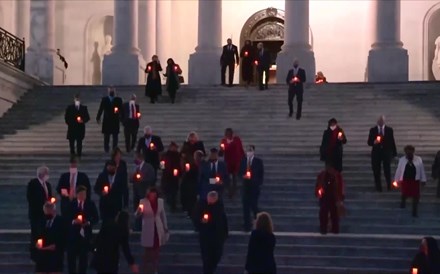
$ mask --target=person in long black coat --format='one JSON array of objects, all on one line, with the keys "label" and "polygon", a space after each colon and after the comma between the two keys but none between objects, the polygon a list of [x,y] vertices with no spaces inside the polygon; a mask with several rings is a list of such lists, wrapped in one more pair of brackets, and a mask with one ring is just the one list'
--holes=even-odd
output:
[{"label": "person in long black coat", "polygon": [[119,251],[120,247],[128,263],[132,272],[137,273],[139,272],[138,267],[130,250],[129,241],[129,213],[122,211],[117,215],[116,221],[108,222],[102,226],[98,235],[97,235],[91,266],[96,270],[98,274],[118,273],[119,267]]},{"label": "person in long black coat", "polygon": [[180,87],[179,76],[182,72],[182,71],[179,65],[175,63],[173,59],[169,58],[167,61],[166,74],[163,76],[167,77],[166,82],[166,89],[168,92],[172,104],[176,103],[175,102],[176,95],[177,91]]},{"label": "person in long black coat", "polygon": [[[270,53],[269,51],[264,49],[263,43],[259,42],[257,46],[258,51],[256,54],[256,62],[258,75],[259,89],[261,90],[268,89],[269,74],[269,70],[271,65],[271,58]],[[264,76],[264,85],[263,82],[263,74]]]},{"label": "person in long black coat", "polygon": [[302,108],[304,88],[304,84],[306,81],[306,74],[305,70],[299,67],[299,61],[294,59],[293,68],[289,70],[286,78],[286,82],[288,85],[288,95],[289,117],[292,117],[293,113],[293,101],[296,95],[297,104],[297,108],[296,119],[300,120],[302,113]]},{"label": "person in long black coat", "polygon": [[345,134],[343,130],[339,127],[336,118],[331,118],[328,122],[328,128],[324,131],[320,148],[320,159],[326,163],[330,163],[333,168],[342,173],[343,146],[343,145],[347,143],[347,139]]},{"label": "person in long black coat", "polygon": [[251,234],[249,241],[247,254],[245,268],[248,274],[276,274],[276,264],[274,256],[274,250],[276,242],[275,236],[273,233],[273,226],[271,218],[269,214],[265,212],[260,212],[257,216],[255,227]]},{"label": "person in long black coat", "polygon": [[147,81],[145,89],[145,95],[149,97],[150,97],[150,101],[153,105],[158,100],[158,96],[162,94],[162,90],[161,77],[160,72],[163,70],[160,63],[159,59],[157,55],[153,55],[152,58],[152,62],[148,63],[145,72],[147,75]]},{"label": "person in long black coat", "polygon": [[156,173],[157,178],[157,171],[160,166],[160,159],[159,154],[163,152],[164,148],[161,137],[153,134],[153,130],[149,125],[144,128],[144,136],[139,139],[136,151],[138,153],[142,153],[146,162],[152,165]]},{"label": "person in long black coat", "polygon": [[180,155],[178,151],[178,146],[175,142],[171,142],[168,149],[163,156],[162,160],[165,162],[161,180],[161,189],[165,195],[166,201],[171,210],[171,212],[175,212],[177,208],[176,201],[177,203],[177,195],[179,188],[179,180],[181,176],[181,164]]},{"label": "person in long black coat", "polygon": [[112,149],[118,146],[118,137],[120,126],[122,107],[123,102],[120,97],[116,97],[116,93],[114,88],[108,88],[108,96],[102,98],[96,119],[99,124],[103,113],[104,115],[102,126],[102,132],[104,135],[104,149],[107,154],[110,150],[109,143],[110,139],[110,135],[112,135],[113,143]]},{"label": "person in long black coat", "polygon": [[87,107],[87,106],[81,104],[79,95],[75,95],[74,99],[74,103],[68,106],[65,111],[65,123],[68,125],[67,136],[66,138],[69,140],[70,154],[75,156],[75,141],[76,143],[76,155],[81,158],[82,152],[82,143],[85,136],[85,125],[90,119],[89,113]]},{"label": "person in long black coat", "polygon": [[254,67],[253,67],[255,59],[255,50],[253,46],[251,45],[251,41],[246,39],[245,43],[240,52],[240,56],[242,60],[241,63],[242,75],[242,79],[245,83],[245,86],[248,87],[251,83],[253,80],[253,73]]},{"label": "person in long black coat", "polygon": [[131,152],[135,148],[136,144],[140,121],[141,115],[139,106],[136,102],[136,95],[132,93],[131,100],[123,104],[122,121],[124,128],[124,133],[126,149],[127,153]]},{"label": "person in long black coat", "polygon": [[182,206],[183,211],[187,214],[188,217],[191,217],[194,209],[197,202],[197,192],[198,182],[200,171],[200,166],[204,156],[202,151],[197,151],[194,153],[194,157],[189,158],[188,160],[182,159],[183,169],[182,167],[183,172],[182,177],[180,188],[180,199]]},{"label": "person in long black coat", "polygon": [[422,239],[420,247],[420,251],[417,253],[411,264],[410,274],[414,273],[412,269],[417,269],[417,274],[440,274],[440,251],[437,244],[436,240],[432,237],[426,237]]}]

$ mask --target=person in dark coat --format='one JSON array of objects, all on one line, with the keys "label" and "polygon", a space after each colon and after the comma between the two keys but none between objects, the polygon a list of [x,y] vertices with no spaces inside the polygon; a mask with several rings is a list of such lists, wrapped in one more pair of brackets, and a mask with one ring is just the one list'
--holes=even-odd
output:
[{"label": "person in dark coat", "polygon": [[187,161],[183,160],[182,162],[183,166],[182,171],[183,169],[182,179],[180,189],[180,198],[182,206],[183,211],[187,214],[188,217],[191,217],[194,209],[197,202],[197,188],[199,177],[200,171],[200,167],[203,160],[204,155],[202,151],[199,150],[194,153],[194,157],[192,157]]},{"label": "person in dark coat", "polygon": [[433,237],[424,237],[422,240],[419,251],[414,258],[411,264],[410,274],[416,273],[419,274],[436,274],[440,273],[440,251],[438,247],[437,242]]},{"label": "person in dark coat", "polygon": [[108,88],[108,96],[102,98],[96,119],[98,123],[101,123],[101,117],[103,113],[104,115],[102,126],[102,132],[104,135],[104,149],[106,153],[110,151],[109,143],[110,139],[110,135],[112,135],[113,143],[112,149],[118,146],[118,138],[120,123],[122,108],[123,103],[121,97],[115,97],[116,92],[114,88]]},{"label": "person in dark coat", "polygon": [[243,157],[241,162],[240,169],[238,174],[241,179],[242,177],[242,190],[243,216],[244,231],[250,231],[252,226],[251,219],[251,210],[253,214],[253,219],[255,219],[259,211],[258,202],[260,194],[260,190],[264,180],[264,167],[263,160],[259,158],[254,155],[255,151],[255,146],[251,145],[247,147],[246,157]]},{"label": "person in dark coat", "polygon": [[166,197],[166,201],[172,212],[176,212],[177,208],[176,204],[177,200],[177,195],[179,188],[179,180],[181,176],[181,165],[180,156],[178,150],[178,146],[175,142],[171,142],[168,149],[163,156],[162,160],[164,163],[164,167],[161,180],[161,188]]},{"label": "person in dark coat", "polygon": [[385,125],[385,117],[382,115],[377,122],[377,126],[370,129],[368,140],[368,145],[372,147],[371,158],[372,167],[374,175],[375,185],[377,191],[382,192],[381,177],[381,164],[383,164],[384,174],[386,180],[387,190],[390,191],[391,189],[391,172],[390,165],[393,158],[397,156],[397,151],[395,142],[394,137],[393,129],[390,127]]},{"label": "person in dark coat", "polygon": [[[271,64],[271,59],[270,52],[264,49],[263,43],[259,42],[257,46],[258,51],[256,55],[255,63],[257,66],[258,77],[259,87],[260,90],[268,89],[269,75],[269,71]],[[263,74],[264,76],[264,84],[263,81]]]},{"label": "person in dark coat", "polygon": [[295,95],[297,102],[297,108],[296,119],[299,120],[302,114],[302,107],[304,88],[304,84],[306,81],[306,74],[305,70],[299,67],[299,61],[294,59],[293,67],[288,73],[286,78],[286,82],[289,86],[288,91],[288,99],[289,113],[289,117],[292,117],[293,113],[293,102]]},{"label": "person in dark coat", "polygon": [[141,118],[140,106],[136,102],[136,95],[132,94],[130,101],[123,104],[122,121],[124,128],[124,133],[126,149],[127,153],[131,152],[135,148],[136,144],[139,127],[139,122]]},{"label": "person in dark coat", "polygon": [[150,101],[153,105],[158,100],[158,96],[162,94],[162,90],[161,77],[160,72],[163,70],[160,63],[159,59],[157,55],[153,55],[152,58],[152,62],[148,63],[146,67],[145,72],[147,75],[147,81],[145,91],[145,95],[149,97],[150,97]]},{"label": "person in dark coat", "polygon": [[225,78],[226,74],[226,70],[228,67],[229,83],[229,87],[233,87],[233,83],[234,75],[235,65],[239,66],[239,57],[238,50],[237,46],[236,46],[232,44],[232,39],[228,38],[230,39],[227,39],[227,45],[223,46],[223,48],[220,60],[221,70],[221,83],[224,87],[226,85]]},{"label": "person in dark coat", "polygon": [[65,111],[65,123],[68,125],[67,138],[69,140],[70,154],[75,156],[75,141],[76,143],[76,155],[81,158],[82,152],[82,143],[85,136],[85,125],[90,119],[89,113],[86,105],[81,105],[79,95],[75,95],[74,100],[74,104],[68,106]]},{"label": "person in dark coat", "polygon": [[211,191],[215,191],[218,193],[220,202],[223,204],[223,199],[224,187],[229,185],[230,179],[227,169],[226,165],[223,161],[219,161],[218,157],[218,149],[213,147],[210,151],[209,159],[201,164],[200,169],[200,174],[198,188],[198,194],[200,199],[205,199],[207,194]]},{"label": "person in dark coat", "polygon": [[88,265],[88,254],[91,247],[92,233],[93,225],[97,224],[99,220],[98,212],[94,202],[91,200],[87,199],[87,189],[83,186],[78,186],[76,192],[76,198],[70,204],[69,217],[68,215],[69,225],[69,232],[67,249],[68,248],[67,256],[69,273],[86,273]]},{"label": "person in dark coat", "polygon": [[184,160],[185,161],[193,161],[193,157],[195,152],[199,150],[203,152],[203,155],[206,155],[206,153],[203,141],[199,140],[198,134],[193,131],[188,134],[187,139],[183,144],[180,151],[181,155],[181,156]]},{"label": "person in dark coat", "polygon": [[252,232],[249,241],[247,254],[245,268],[248,274],[276,274],[276,264],[274,256],[274,250],[276,242],[275,236],[273,233],[273,226],[272,221],[270,215],[266,212],[260,212],[257,216],[255,224],[255,228]]},{"label": "person in dark coat", "polygon": [[180,88],[179,75],[183,73],[179,65],[175,63],[173,59],[169,58],[167,61],[166,74],[165,72],[164,76],[167,77],[166,82],[166,89],[168,92],[172,104],[176,103],[175,102],[176,94],[178,89]]},{"label": "person in dark coat", "polygon": [[61,215],[64,217],[68,215],[69,210],[71,201],[76,198],[76,190],[78,186],[84,186],[87,190],[87,199],[91,199],[91,187],[90,183],[89,178],[85,173],[78,171],[78,161],[76,157],[72,157],[70,161],[70,165],[69,172],[64,173],[61,175],[56,189],[61,198]]},{"label": "person in dark coat", "polygon": [[440,198],[440,152],[439,150],[436,154],[434,161],[432,165],[431,173],[431,177],[436,181],[437,181],[437,188],[436,197],[439,198]]},{"label": "person in dark coat", "polygon": [[144,126],[144,136],[139,139],[136,151],[138,153],[142,153],[146,162],[152,165],[156,173],[157,178],[157,171],[160,166],[160,159],[159,154],[164,151],[164,147],[160,136],[153,135],[153,129],[149,126]]},{"label": "person in dark coat", "polygon": [[119,269],[119,260],[120,248],[133,274],[134,273],[140,273],[130,249],[129,242],[129,235],[130,231],[129,226],[129,214],[123,210],[117,215],[116,220],[107,223],[102,226],[97,236],[91,265],[96,270],[98,274],[103,274],[112,273],[117,274]]},{"label": "person in dark coat", "polygon": [[203,274],[214,274],[223,254],[223,247],[228,235],[228,227],[227,218],[223,206],[219,201],[218,193],[214,191],[208,193],[206,199],[200,200],[198,206],[195,211],[194,218],[197,231],[199,231],[199,240],[203,265]]},{"label": "person in dark coat", "polygon": [[253,80],[253,72],[254,68],[253,67],[256,56],[254,47],[251,45],[251,41],[246,39],[245,44],[240,51],[242,75],[242,80],[244,81],[246,88],[250,85]]},{"label": "person in dark coat", "polygon": [[331,118],[328,122],[328,128],[324,131],[320,148],[320,159],[326,163],[330,163],[332,167],[336,169],[337,171],[342,172],[343,147],[343,145],[347,143],[347,139],[345,134],[343,130],[339,127],[336,118]]},{"label": "person in dark coat", "polygon": [[[64,252],[66,243],[66,230],[65,223],[62,218],[56,214],[56,204],[49,202],[45,202],[43,210],[45,215],[45,219],[41,221],[36,238],[33,242],[36,248],[36,262],[35,273],[62,273],[63,271]],[[41,244],[37,243],[40,239]]]}]

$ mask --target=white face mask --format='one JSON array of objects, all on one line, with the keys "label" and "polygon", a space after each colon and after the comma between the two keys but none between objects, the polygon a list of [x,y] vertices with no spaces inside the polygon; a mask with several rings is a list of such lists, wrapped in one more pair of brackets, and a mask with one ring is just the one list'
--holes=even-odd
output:
[{"label": "white face mask", "polygon": [[44,175],[43,179],[41,179],[45,182],[47,182],[49,179],[49,175]]},{"label": "white face mask", "polygon": [[76,107],[79,107],[80,105],[80,101],[79,100],[75,100],[74,103]]},{"label": "white face mask", "polygon": [[130,100],[130,104],[134,104],[135,102],[135,100]]},{"label": "white face mask", "polygon": [[76,174],[78,170],[77,168],[70,168],[69,171],[71,174]]},{"label": "white face mask", "polygon": [[332,131],[336,129],[337,126],[335,125],[331,126],[330,127],[330,128]]},{"label": "white face mask", "polygon": [[248,158],[250,158],[254,156],[254,152],[253,151],[249,151],[247,152],[246,153]]}]

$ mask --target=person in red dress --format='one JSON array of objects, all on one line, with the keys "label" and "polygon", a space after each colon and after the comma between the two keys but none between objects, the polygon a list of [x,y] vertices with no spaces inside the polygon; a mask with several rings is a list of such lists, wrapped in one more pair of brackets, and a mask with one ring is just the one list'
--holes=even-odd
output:
[{"label": "person in red dress", "polygon": [[404,149],[405,155],[399,159],[398,166],[395,175],[395,180],[394,185],[401,186],[401,203],[400,207],[405,208],[407,198],[413,198],[413,204],[412,213],[413,217],[418,217],[418,205],[420,197],[420,184],[425,185],[427,180],[423,164],[421,157],[415,155],[415,149],[412,145],[407,145]]},{"label": "person in red dress", "polygon": [[237,185],[237,175],[240,169],[241,161],[245,155],[243,147],[242,142],[239,136],[235,135],[231,128],[226,128],[224,137],[220,143],[220,156],[224,156],[224,160],[227,166],[228,173],[232,176],[232,185],[229,185],[229,197],[232,199],[236,191]]}]

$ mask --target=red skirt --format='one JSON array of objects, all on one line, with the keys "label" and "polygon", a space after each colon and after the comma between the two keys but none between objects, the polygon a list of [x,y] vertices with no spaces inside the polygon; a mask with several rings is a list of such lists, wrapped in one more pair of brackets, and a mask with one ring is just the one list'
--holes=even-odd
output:
[{"label": "red skirt", "polygon": [[403,180],[401,183],[401,192],[403,197],[407,197],[418,198],[420,197],[420,182],[415,180]]}]

